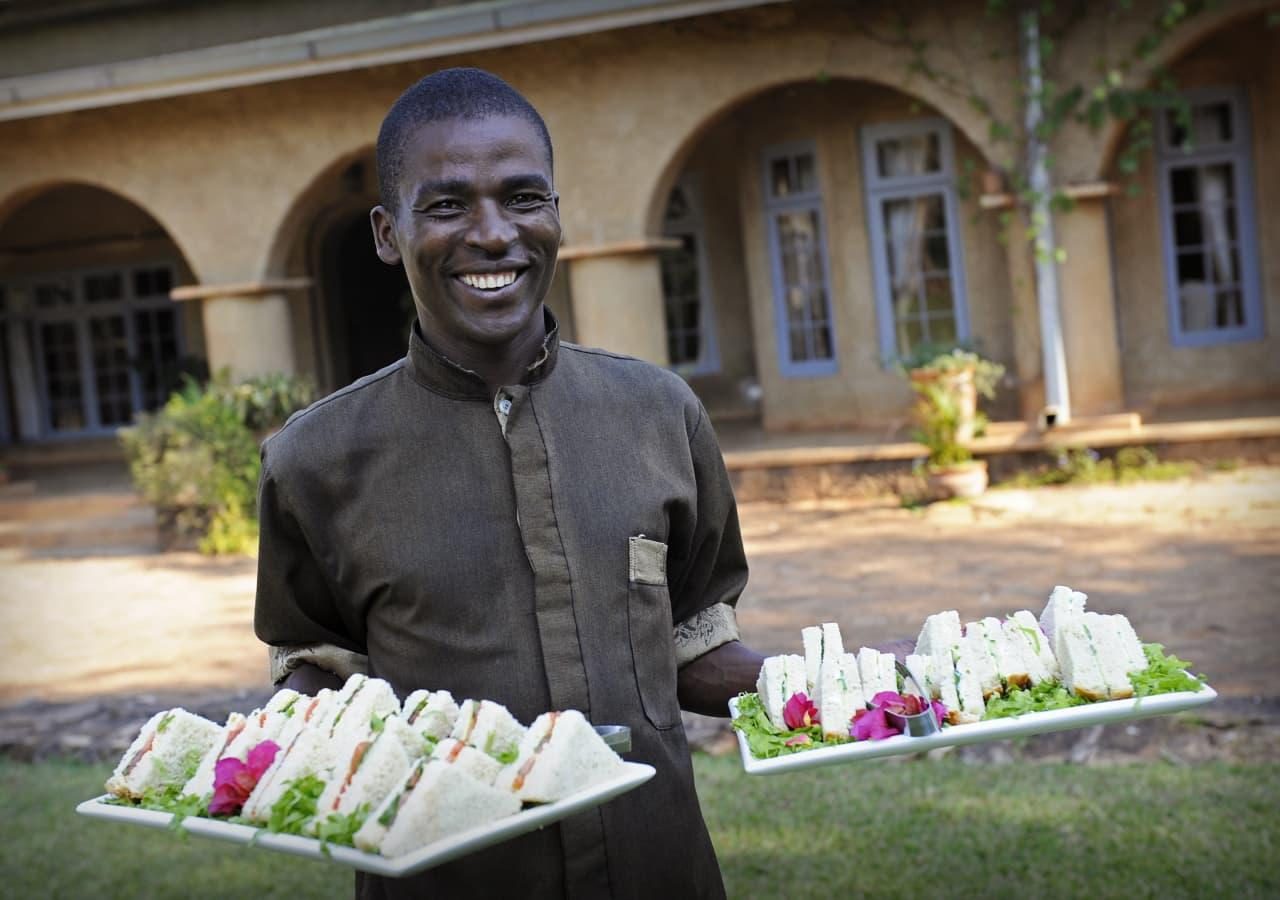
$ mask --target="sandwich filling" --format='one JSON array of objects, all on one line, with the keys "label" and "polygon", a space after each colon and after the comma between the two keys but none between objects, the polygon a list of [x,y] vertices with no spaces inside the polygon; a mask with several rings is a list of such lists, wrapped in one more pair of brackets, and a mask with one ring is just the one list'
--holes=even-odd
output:
[{"label": "sandwich filling", "polygon": [[530,773],[541,752],[551,740],[556,721],[559,717],[559,712],[549,712],[549,723],[547,729],[533,749],[529,757],[520,767],[512,784],[512,789],[518,791],[523,788],[525,780]]}]

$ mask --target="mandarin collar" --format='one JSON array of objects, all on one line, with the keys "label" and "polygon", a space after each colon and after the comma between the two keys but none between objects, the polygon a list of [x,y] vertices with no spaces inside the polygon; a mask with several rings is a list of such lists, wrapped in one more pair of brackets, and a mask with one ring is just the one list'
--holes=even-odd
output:
[{"label": "mandarin collar", "polygon": [[[440,394],[459,399],[492,399],[488,386],[477,373],[449,359],[430,345],[421,333],[417,319],[412,325],[406,362],[411,376],[422,385]],[[545,379],[555,367],[559,345],[559,324],[549,308],[543,306],[546,336],[537,358],[527,369],[520,381],[522,385],[532,385]]]}]

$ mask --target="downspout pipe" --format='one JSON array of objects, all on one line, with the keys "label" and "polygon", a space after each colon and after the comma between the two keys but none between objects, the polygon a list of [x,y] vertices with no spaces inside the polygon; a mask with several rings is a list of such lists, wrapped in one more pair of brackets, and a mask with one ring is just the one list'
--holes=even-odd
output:
[{"label": "downspout pipe", "polygon": [[1027,94],[1025,116],[1029,185],[1034,197],[1031,212],[1032,223],[1037,227],[1035,239],[1035,262],[1037,303],[1042,347],[1045,405],[1040,417],[1043,428],[1067,424],[1071,419],[1070,393],[1060,315],[1059,285],[1054,250],[1056,243],[1051,201],[1052,188],[1047,163],[1048,149],[1037,131],[1044,116],[1041,95],[1043,81],[1038,12],[1033,8],[1025,11],[1022,16],[1023,62]]}]

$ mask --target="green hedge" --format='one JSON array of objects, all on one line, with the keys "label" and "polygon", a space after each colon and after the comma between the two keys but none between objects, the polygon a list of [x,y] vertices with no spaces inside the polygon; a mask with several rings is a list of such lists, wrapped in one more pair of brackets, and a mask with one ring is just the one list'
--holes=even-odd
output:
[{"label": "green hedge", "polygon": [[167,547],[196,547],[206,553],[253,553],[257,545],[256,490],[260,469],[259,444],[264,434],[283,424],[288,415],[310,402],[314,394],[308,382],[292,376],[270,375],[234,383],[224,370],[204,385],[190,379],[155,413],[138,415],[135,425],[120,432],[135,487],[157,510],[162,542]]}]

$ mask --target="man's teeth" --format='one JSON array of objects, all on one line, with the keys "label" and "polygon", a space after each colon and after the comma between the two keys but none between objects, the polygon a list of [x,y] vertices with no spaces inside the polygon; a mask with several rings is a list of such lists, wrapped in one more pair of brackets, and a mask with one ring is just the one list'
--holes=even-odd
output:
[{"label": "man's teeth", "polygon": [[459,276],[464,283],[473,288],[488,290],[495,290],[509,285],[515,281],[518,273],[511,271],[488,274],[466,274]]}]

